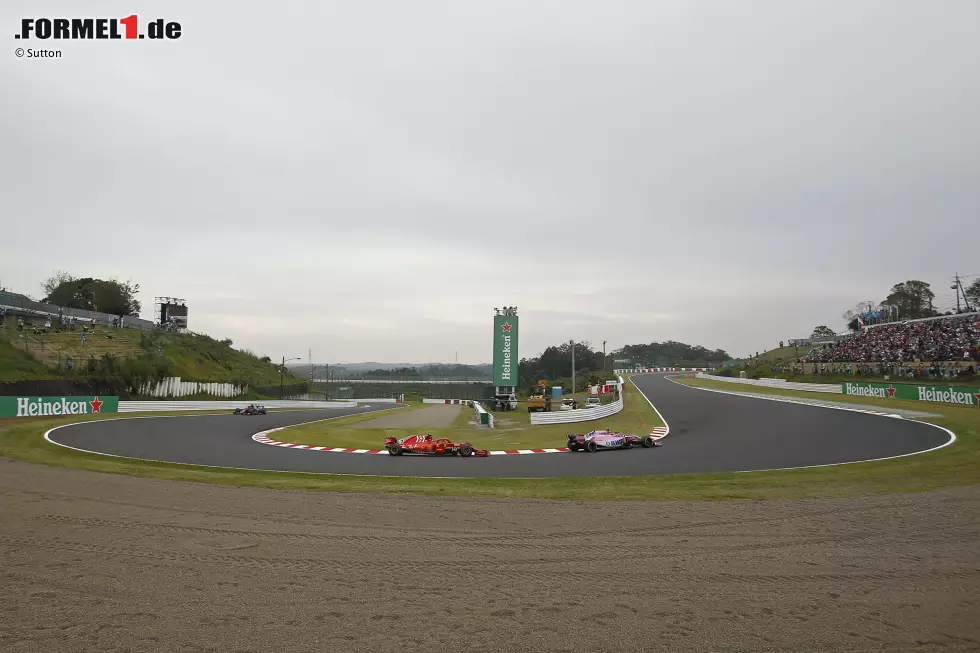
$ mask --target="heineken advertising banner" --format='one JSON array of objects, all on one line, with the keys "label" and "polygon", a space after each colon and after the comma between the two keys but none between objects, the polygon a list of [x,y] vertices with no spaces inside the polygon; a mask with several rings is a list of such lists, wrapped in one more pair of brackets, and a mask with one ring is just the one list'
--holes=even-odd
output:
[{"label": "heineken advertising banner", "polygon": [[493,381],[495,386],[518,386],[518,316],[496,315],[494,319],[493,364]]},{"label": "heineken advertising banner", "polygon": [[118,396],[102,397],[25,397],[3,396],[0,400],[0,417],[23,417],[97,414],[118,412]]},{"label": "heineken advertising banner", "polygon": [[980,388],[904,384],[862,383],[844,382],[842,386],[842,393],[847,395],[935,402],[962,405],[980,406]]}]

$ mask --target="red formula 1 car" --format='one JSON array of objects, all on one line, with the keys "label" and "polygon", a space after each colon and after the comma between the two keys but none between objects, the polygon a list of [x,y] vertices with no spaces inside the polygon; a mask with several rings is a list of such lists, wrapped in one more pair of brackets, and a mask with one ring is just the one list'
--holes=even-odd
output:
[{"label": "red formula 1 car", "polygon": [[489,456],[489,450],[475,449],[470,443],[456,443],[446,438],[433,439],[431,434],[417,434],[398,439],[391,437],[385,438],[385,447],[391,456],[406,454],[459,456],[466,457],[473,455],[480,456]]}]

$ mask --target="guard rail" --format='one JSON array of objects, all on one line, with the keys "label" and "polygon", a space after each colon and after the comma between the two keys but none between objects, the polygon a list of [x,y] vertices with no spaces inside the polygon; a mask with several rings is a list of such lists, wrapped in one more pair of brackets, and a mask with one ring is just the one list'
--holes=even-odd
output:
[{"label": "guard rail", "polygon": [[245,407],[251,404],[262,405],[269,409],[286,408],[330,409],[339,408],[357,408],[357,402],[290,401],[286,400],[272,400],[268,401],[125,401],[119,401],[118,412],[172,412],[205,410],[226,411]]},{"label": "guard rail", "polygon": [[837,394],[842,394],[842,389],[840,384],[800,383],[786,381],[781,379],[747,379],[732,377],[719,376],[701,373],[697,373],[696,378],[730,383],[734,383],[753,386],[769,387],[783,389],[788,389]]},{"label": "guard rail", "polygon": [[618,375],[619,397],[616,401],[594,408],[577,409],[565,411],[537,412],[530,414],[530,421],[532,425],[549,424],[559,424],[591,421],[603,418],[621,412],[624,406],[623,377]]}]

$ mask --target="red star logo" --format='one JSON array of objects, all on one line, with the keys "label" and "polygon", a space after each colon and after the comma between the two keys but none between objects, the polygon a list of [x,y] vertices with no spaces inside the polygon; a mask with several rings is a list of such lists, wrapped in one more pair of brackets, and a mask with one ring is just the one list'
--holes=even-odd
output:
[{"label": "red star logo", "polygon": [[101,406],[105,403],[99,400],[98,396],[96,396],[93,401],[89,402],[92,408],[92,414],[100,414],[101,410]]},{"label": "red star logo", "polygon": [[512,327],[509,323],[505,323],[501,325],[503,330],[504,331],[509,333]]},{"label": "red star logo", "polygon": [[887,389],[889,398],[894,398],[896,390],[894,387],[890,385]]}]

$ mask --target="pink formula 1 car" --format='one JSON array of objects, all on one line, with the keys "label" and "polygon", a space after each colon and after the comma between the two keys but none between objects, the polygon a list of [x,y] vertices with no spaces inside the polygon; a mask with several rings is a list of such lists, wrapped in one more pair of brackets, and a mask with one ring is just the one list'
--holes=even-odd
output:
[{"label": "pink formula 1 car", "polygon": [[600,449],[629,449],[636,445],[646,448],[659,446],[663,445],[650,436],[640,436],[606,430],[591,431],[583,434],[568,434],[568,448],[573,452],[581,450],[589,452],[594,452]]}]

